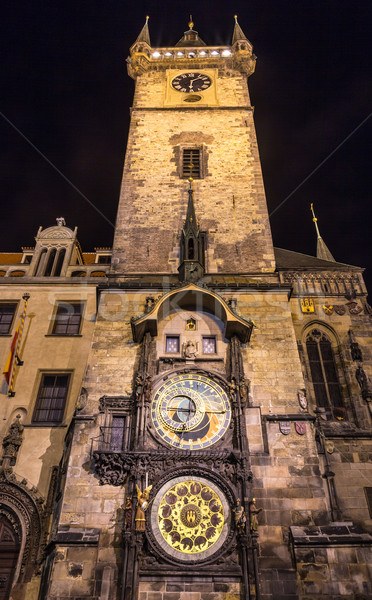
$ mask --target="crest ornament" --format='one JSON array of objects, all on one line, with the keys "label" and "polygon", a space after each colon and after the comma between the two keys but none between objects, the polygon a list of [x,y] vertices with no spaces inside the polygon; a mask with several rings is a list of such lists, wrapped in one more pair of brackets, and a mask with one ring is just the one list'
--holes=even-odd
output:
[{"label": "crest ornament", "polygon": [[322,306],[322,307],[326,315],[332,315],[334,311],[334,309],[333,305],[330,305],[326,304]]},{"label": "crest ornament", "polygon": [[349,313],[354,315],[359,314],[363,310],[361,306],[358,305],[356,301],[352,300],[351,301],[347,303],[348,309],[349,309]]},{"label": "crest ornament", "polygon": [[346,313],[346,307],[343,305],[334,305],[334,309],[336,313],[337,314],[342,316],[343,315]]},{"label": "crest ornament", "polygon": [[302,421],[298,422],[295,422],[295,429],[298,435],[304,435],[306,432],[306,423],[305,423]]},{"label": "crest ornament", "polygon": [[300,304],[302,313],[314,313],[315,311],[314,303],[313,299],[309,298],[303,298],[301,299],[300,300]]},{"label": "crest ornament", "polygon": [[281,421],[279,422],[279,426],[280,432],[284,435],[289,435],[291,431],[291,422],[289,421]]},{"label": "crest ornament", "polygon": [[306,397],[306,393],[305,389],[302,389],[298,391],[298,400],[300,405],[302,409],[306,410],[308,406],[308,402]]}]

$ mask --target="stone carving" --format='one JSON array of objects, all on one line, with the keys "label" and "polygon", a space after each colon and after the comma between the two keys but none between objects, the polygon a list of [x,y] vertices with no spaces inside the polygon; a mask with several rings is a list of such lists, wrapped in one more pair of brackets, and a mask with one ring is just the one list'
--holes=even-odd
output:
[{"label": "stone carving", "polygon": [[124,509],[124,530],[128,530],[131,529],[132,523],[133,506],[130,498],[128,495]]},{"label": "stone carving", "polygon": [[298,400],[301,407],[302,408],[305,410],[307,409],[308,405],[307,399],[306,396],[306,390],[304,389],[300,389],[297,394],[298,396]]},{"label": "stone carving", "polygon": [[351,352],[352,360],[358,362],[362,362],[363,358],[361,350],[356,338],[354,331],[351,329],[349,329],[348,333],[350,341],[350,350]]},{"label": "stone carving", "polygon": [[65,226],[66,226],[66,222],[64,218],[62,217],[58,217],[60,218],[56,218],[57,225],[60,227]]},{"label": "stone carving", "polygon": [[243,403],[247,404],[248,402],[249,388],[250,380],[246,378],[243,377],[240,381],[239,386],[240,392],[240,396]]},{"label": "stone carving", "polygon": [[16,460],[17,454],[22,443],[23,439],[23,435],[24,427],[20,421],[22,415],[18,414],[15,420],[10,427],[8,434],[4,438],[2,444],[4,449],[3,456],[3,463],[4,465],[5,459],[9,459],[10,464],[14,465]]},{"label": "stone carving", "polygon": [[107,484],[117,486],[124,485],[130,473],[138,479],[149,470],[150,466],[154,478],[158,478],[179,467],[181,459],[185,468],[194,468],[202,465],[235,484],[239,481],[250,481],[253,475],[237,452],[232,453],[227,450],[195,452],[188,454],[181,450],[168,450],[148,453],[129,451],[124,453],[108,451],[109,452],[97,451],[93,453],[96,474],[98,475],[101,485]]},{"label": "stone carving", "polygon": [[84,409],[87,403],[88,397],[88,393],[86,389],[87,388],[82,387],[76,403],[76,411],[78,412]]},{"label": "stone carving", "polygon": [[192,340],[187,340],[183,345],[183,354],[185,358],[189,358],[194,359],[198,356],[198,344]]},{"label": "stone carving", "polygon": [[149,505],[149,501],[148,503],[150,492],[153,486],[150,485],[142,492],[138,486],[136,486],[137,492],[137,507],[135,519],[136,525],[136,531],[145,531],[145,512]]},{"label": "stone carving", "polygon": [[363,368],[361,364],[359,364],[355,374],[357,380],[361,390],[361,392],[363,399],[370,398],[372,397],[372,385],[370,380]]},{"label": "stone carving", "polygon": [[240,534],[245,532],[246,522],[246,515],[243,507],[239,498],[237,498],[236,501],[235,508],[232,509],[232,511],[235,515],[235,523],[236,527]]},{"label": "stone carving", "polygon": [[156,303],[156,299],[154,297],[148,296],[150,297],[146,297],[145,302],[145,314],[147,314],[152,311]]},{"label": "stone carving", "polygon": [[257,499],[253,498],[250,504],[249,513],[250,511],[250,526],[251,532],[256,532],[258,529],[258,514],[264,509],[260,508],[257,508],[255,502],[256,504],[256,500]]}]

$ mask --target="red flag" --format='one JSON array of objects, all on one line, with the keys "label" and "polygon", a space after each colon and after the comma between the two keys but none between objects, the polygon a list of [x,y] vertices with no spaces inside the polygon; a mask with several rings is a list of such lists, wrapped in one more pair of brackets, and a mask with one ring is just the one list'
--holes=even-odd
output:
[{"label": "red flag", "polygon": [[7,360],[6,364],[3,371],[4,376],[7,383],[9,385],[10,378],[14,361],[17,344],[19,334],[20,324],[20,320],[19,322],[16,331],[13,337],[9,354]]}]

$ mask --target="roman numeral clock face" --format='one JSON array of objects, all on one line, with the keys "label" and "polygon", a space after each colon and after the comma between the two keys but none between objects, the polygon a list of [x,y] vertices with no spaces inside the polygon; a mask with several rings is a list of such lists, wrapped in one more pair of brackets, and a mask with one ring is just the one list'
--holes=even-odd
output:
[{"label": "roman numeral clock face", "polygon": [[230,424],[231,416],[231,410],[228,396],[222,387],[214,381],[202,375],[180,374],[169,379],[161,385],[154,395],[152,406],[152,421],[159,436],[169,445],[177,448],[191,450],[198,450],[206,448],[214,444],[222,438]]},{"label": "roman numeral clock face", "polygon": [[187,72],[189,73],[184,73],[177,76],[172,80],[172,87],[179,92],[188,93],[201,92],[205,90],[211,86],[212,82],[209,76],[202,73],[196,72]]}]

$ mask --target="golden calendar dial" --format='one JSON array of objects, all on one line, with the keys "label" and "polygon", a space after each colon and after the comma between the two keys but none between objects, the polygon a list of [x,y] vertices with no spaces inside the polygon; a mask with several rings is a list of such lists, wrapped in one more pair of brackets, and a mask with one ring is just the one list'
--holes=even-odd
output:
[{"label": "golden calendar dial", "polygon": [[180,374],[166,380],[156,392],[153,399],[151,413],[154,426],[158,434],[168,445],[182,449],[193,450],[201,450],[214,444],[222,438],[230,424],[231,416],[230,402],[227,393],[219,384],[204,375],[192,374]]},{"label": "golden calendar dial", "polygon": [[184,475],[176,478],[163,485],[155,497],[151,509],[151,525],[153,534],[157,543],[165,553],[178,560],[189,563],[202,561],[210,557],[218,551],[224,543],[230,530],[230,508],[224,493],[214,483],[203,477],[196,477]]}]

